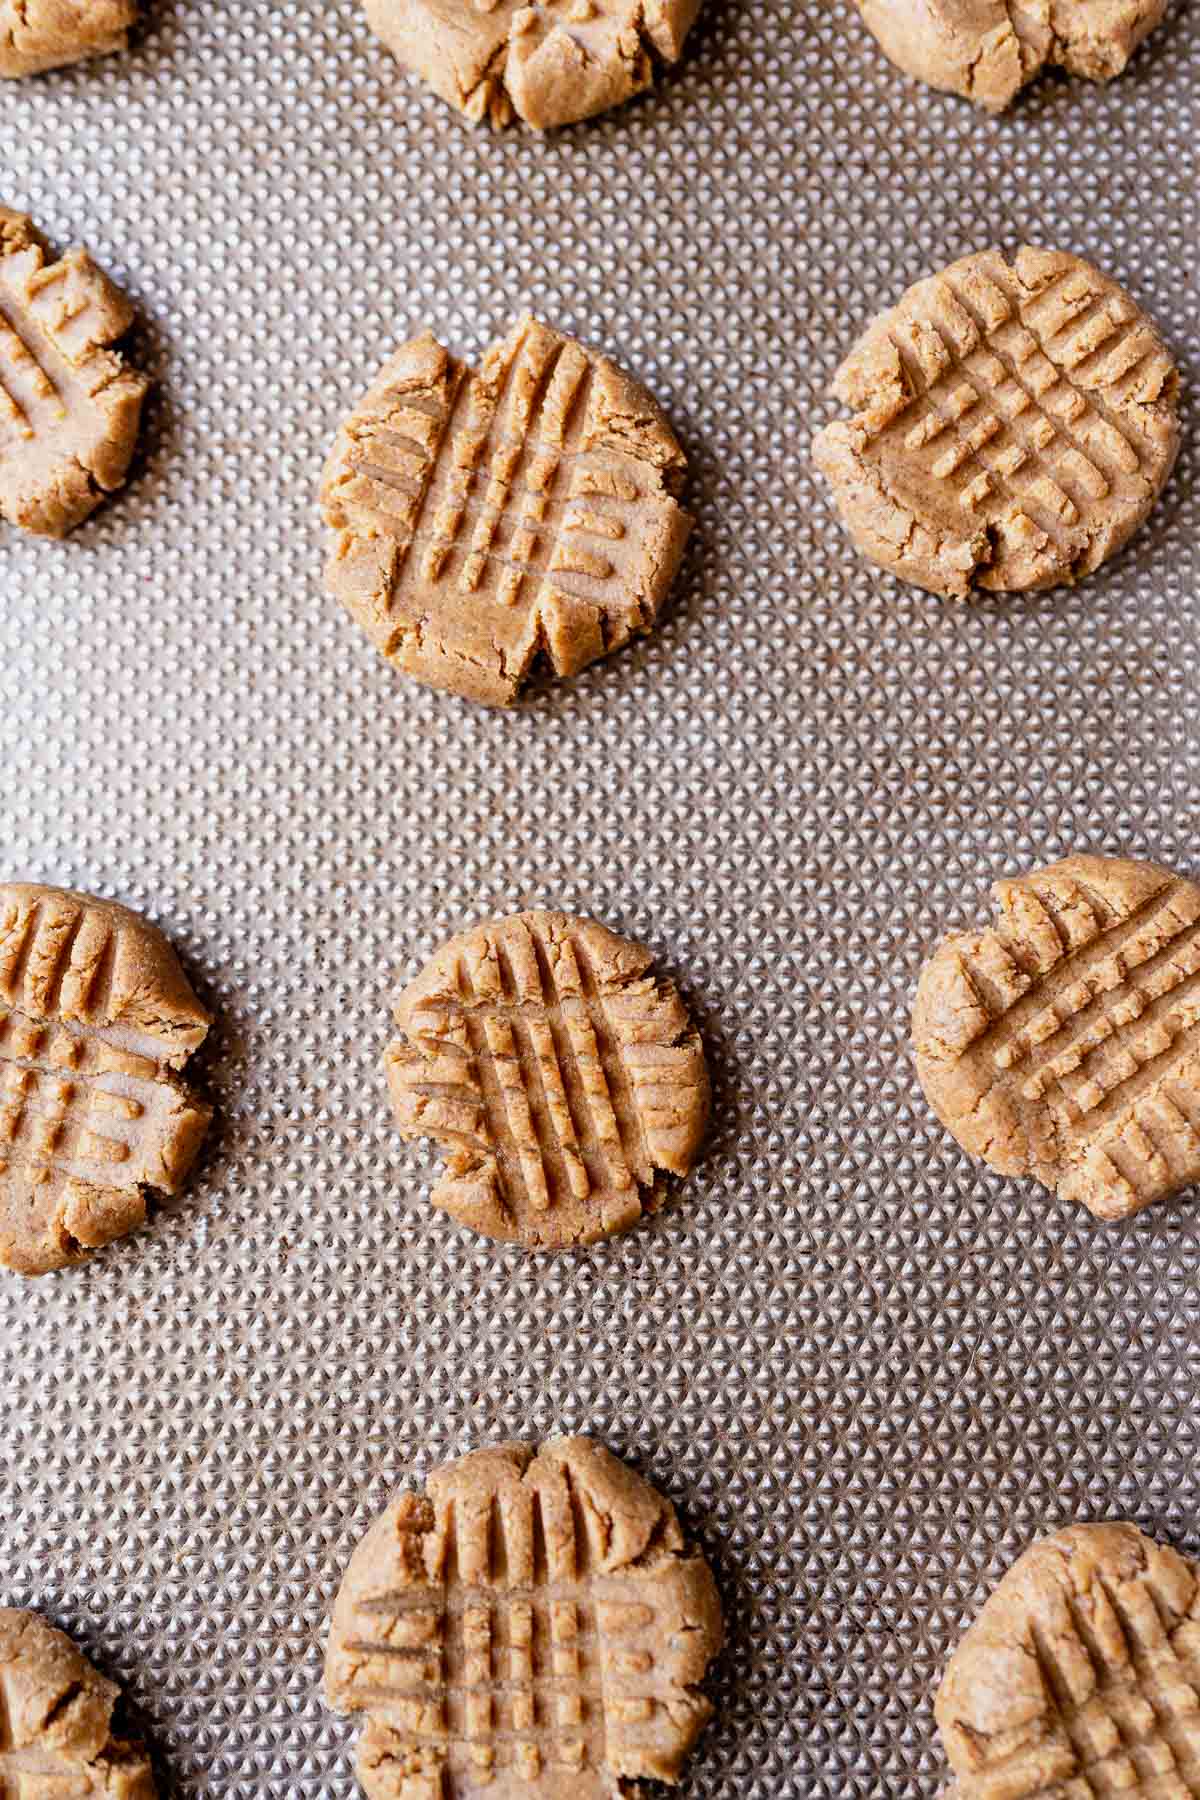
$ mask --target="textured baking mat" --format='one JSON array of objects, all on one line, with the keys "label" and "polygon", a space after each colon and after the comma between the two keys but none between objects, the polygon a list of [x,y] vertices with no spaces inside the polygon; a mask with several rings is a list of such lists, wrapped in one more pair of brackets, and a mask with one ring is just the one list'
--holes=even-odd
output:
[{"label": "textured baking mat", "polygon": [[[1177,473],[1149,526],[1113,566],[1072,593],[955,608],[875,574],[850,555],[806,460],[831,370],[863,320],[920,274],[983,242],[1054,242],[1098,258],[1159,321],[1194,388],[1200,374],[1198,9],[1179,6],[1111,90],[1048,78],[1001,122],[905,83],[844,5],[709,0],[683,63],[650,98],[549,139],[475,132],[393,71],[349,0],[182,0],[154,9],[135,54],[0,93],[2,192],[62,242],[84,238],[140,304],[139,354],[161,384],[130,490],[62,546],[0,536],[4,870],[110,893],[146,909],[176,941],[220,1023],[202,1066],[220,1114],[199,1180],[141,1236],[41,1285],[0,1280],[3,1380],[0,1599],[44,1607],[131,1687],[179,1795],[352,1795],[351,1728],[324,1713],[317,1689],[326,1611],[352,1546],[396,1484],[486,1438],[591,1430],[669,1493],[718,1566],[731,1637],[714,1682],[721,1711],[687,1780],[694,1796],[933,1796],[940,1782],[928,1697],[949,1644],[1018,1544],[1063,1519],[1121,1513],[1199,1552],[1200,1205],[1194,1197],[1117,1228],[972,1167],[927,1117],[905,1047],[907,1001],[921,957],[945,925],[977,917],[990,878],[1080,846],[1145,853],[1200,873],[1195,409]],[[655,638],[501,716],[398,681],[322,593],[313,488],[337,419],[396,338],[425,322],[460,353],[477,354],[521,304],[620,356],[663,400],[693,459],[696,532],[670,617]],[[434,1160],[396,1140],[377,1069],[392,986],[461,922],[539,900],[591,912],[657,950],[705,1029],[718,1099],[711,1152],[677,1204],[627,1238],[577,1257],[530,1259],[471,1238],[425,1204]]]}]

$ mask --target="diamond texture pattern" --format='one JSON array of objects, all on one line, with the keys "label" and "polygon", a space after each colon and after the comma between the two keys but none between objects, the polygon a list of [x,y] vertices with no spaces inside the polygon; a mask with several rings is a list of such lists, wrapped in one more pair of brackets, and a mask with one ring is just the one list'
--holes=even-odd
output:
[{"label": "diamond texture pattern", "polygon": [[[8,872],[116,895],[162,924],[218,1023],[194,1067],[219,1107],[196,1178],[148,1230],[63,1279],[0,1283],[5,1395],[0,1595],[48,1611],[133,1694],[182,1796],[352,1796],[351,1731],[317,1697],[326,1612],[351,1549],[394,1487],[481,1441],[590,1431],[668,1495],[716,1565],[731,1635],[686,1793],[756,1800],[934,1796],[942,1779],[928,1697],[949,1646],[1018,1547],[1064,1520],[1122,1514],[1197,1555],[1200,1206],[1166,1203],[1120,1228],[968,1163],[924,1108],[905,1040],[916,970],[947,927],[982,917],[988,880],[1082,847],[1154,857],[1195,877],[1198,530],[1194,402],[1176,472],[1150,522],[1099,578],[1031,601],[946,606],[859,563],[827,506],[806,454],[834,368],[867,318],[917,277],[988,241],[1062,243],[1108,269],[1155,318],[1193,391],[1200,371],[1196,125],[1200,16],[1180,3],[1111,89],[1047,77],[1002,121],[905,83],[848,7],[708,0],[681,63],[650,97],[549,139],[475,132],[391,66],[350,0],[156,6],[132,55],[7,88],[0,137],[8,203],[30,212],[59,245],[82,239],[140,307],[134,361],[159,378],[131,486],[62,545],[0,537],[2,826]],[[472,358],[524,304],[619,360],[661,400],[690,457],[695,530],[672,603],[656,635],[501,717],[399,681],[321,589],[320,466],[340,418],[396,341],[424,325]],[[535,904],[591,913],[654,951],[704,1032],[716,1089],[712,1146],[676,1203],[626,1237],[571,1258],[531,1257],[469,1237],[426,1203],[437,1153],[397,1140],[379,1071],[392,989],[459,926]]]}]

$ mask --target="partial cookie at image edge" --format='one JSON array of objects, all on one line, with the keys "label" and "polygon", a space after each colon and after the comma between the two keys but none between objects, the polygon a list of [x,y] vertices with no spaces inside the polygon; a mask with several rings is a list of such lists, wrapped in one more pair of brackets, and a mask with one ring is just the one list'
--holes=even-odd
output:
[{"label": "partial cookie at image edge", "polygon": [[212,1108],[182,1082],[180,1072],[206,1035],[210,1024],[164,934],[142,916],[113,901],[39,884],[0,884],[0,1063],[6,1096],[0,1115],[0,1265],[24,1275],[41,1275],[72,1265],[145,1222],[148,1193],[172,1195],[180,1191],[211,1120]]},{"label": "partial cookie at image edge", "polygon": [[0,1789],[32,1794],[34,1782],[38,1794],[61,1793],[77,1800],[155,1800],[156,1786],[144,1745],[135,1736],[114,1733],[113,1720],[121,1693],[116,1684],[101,1676],[66,1635],[32,1612],[0,1607]]},{"label": "partial cookie at image edge", "polygon": [[0,78],[20,78],[127,49],[129,33],[139,17],[138,0],[0,0]]},{"label": "partial cookie at image edge", "polygon": [[35,534],[63,538],[124,483],[135,448],[149,379],[111,349],[132,327],[135,312],[127,299],[81,247],[54,258],[30,218],[0,205],[0,518]]},{"label": "partial cookie at image edge", "polygon": [[964,1149],[1004,1175],[1033,1177],[1062,1197],[1080,1202],[1102,1220],[1122,1220],[1200,1179],[1200,887],[1150,862],[1077,854],[993,887],[997,924],[946,938],[921,971],[913,1011],[913,1038],[918,1075],[932,1110]]},{"label": "partial cookie at image edge", "polygon": [[1044,69],[1056,67],[1090,80],[1107,81],[1122,73],[1134,51],[1165,16],[1169,0],[1076,0],[1074,5],[1055,4],[1042,12],[1007,0],[855,0],[865,23],[891,62],[903,72],[935,88],[959,94],[991,112],[1002,112]]},{"label": "partial cookie at image edge", "polygon": [[[1200,1588],[1195,1565],[1125,1521],[1067,1526],[1032,1544],[1005,1573],[950,1657],[933,1707],[943,1747],[956,1779],[944,1800],[1042,1800],[1079,1791],[1129,1794],[1131,1800],[1185,1788],[1161,1786],[1163,1778],[1200,1759]],[[1102,1768],[1107,1778],[1100,1789],[1089,1778]]]},{"label": "partial cookie at image edge", "polygon": [[502,127],[516,120],[540,130],[571,124],[621,104],[653,84],[655,60],[677,62],[702,0],[549,0],[535,7],[520,0],[475,0],[474,8],[461,7],[457,18],[426,0],[363,0],[369,25],[398,61],[472,122]]},{"label": "partial cookie at image edge", "polygon": [[593,1439],[574,1436],[542,1444],[505,1443],[480,1449],[431,1472],[423,1495],[402,1492],[374,1522],[352,1556],[333,1607],[326,1658],[326,1691],[331,1707],[367,1715],[358,1747],[358,1777],[371,1800],[453,1800],[489,1786],[551,1800],[614,1800],[648,1779],[672,1784],[714,1709],[699,1686],[722,1643],[721,1605],[708,1563],[683,1537],[672,1505]]}]

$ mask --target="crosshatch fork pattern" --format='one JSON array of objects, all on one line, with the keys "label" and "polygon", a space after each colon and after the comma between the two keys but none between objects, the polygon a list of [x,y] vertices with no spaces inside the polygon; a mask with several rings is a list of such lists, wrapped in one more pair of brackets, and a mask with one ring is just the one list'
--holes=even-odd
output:
[{"label": "crosshatch fork pattern", "polygon": [[[352,0],[153,5],[130,55],[3,90],[4,199],[38,218],[56,245],[83,241],[138,307],[132,359],[156,379],[132,482],[62,547],[0,528],[0,813],[6,870],[119,896],[162,924],[216,1022],[197,1079],[219,1104],[200,1170],[150,1227],[64,1280],[0,1283],[4,1376],[2,1598],[53,1610],[136,1700],[180,1800],[355,1800],[354,1729],[320,1702],[320,1645],[350,1547],[392,1491],[477,1443],[592,1431],[669,1494],[715,1561],[730,1633],[711,1685],[718,1709],[685,1773],[687,1800],[934,1800],[946,1779],[929,1705],[944,1659],[1000,1572],[1027,1541],[1067,1517],[1131,1516],[1194,1554],[1200,1513],[1200,1210],[1189,1196],[1115,1228],[960,1154],[922,1101],[906,1040],[916,973],[950,923],[986,918],[989,882],[1082,846],[1151,857],[1195,880],[1200,638],[1195,418],[1200,339],[1190,247],[1200,241],[1200,9],[1180,3],[1113,86],[1043,79],[998,123],[898,76],[845,1],[705,0],[682,61],[642,101],[554,137],[472,131],[393,69]],[[319,469],[349,404],[399,340],[427,326],[472,364],[523,305],[587,343],[606,345],[661,402],[689,456],[693,541],[656,634],[498,717],[400,681],[320,588]],[[811,473],[808,428],[834,415],[827,384],[862,324],[914,281],[979,245],[1060,242],[1120,278],[1180,363],[1187,420],[1177,471],[1145,528],[1100,575],[1049,597],[948,608],[861,564]],[[713,1139],[676,1205],[579,1257],[485,1244],[427,1205],[438,1153],[399,1142],[378,1071],[393,986],[466,922],[540,903],[594,915],[653,948],[685,987],[715,1078]]]},{"label": "crosshatch fork pattern", "polygon": [[[1130,1793],[1152,1800],[1187,1800],[1200,1792],[1200,1627],[1194,1566],[1123,1522],[1071,1528],[1040,1541],[1006,1574],[951,1661],[936,1711],[958,1779],[957,1800],[1035,1800],[1052,1794],[1099,1800]],[[999,1680],[989,1689],[988,1668]]]},{"label": "crosshatch fork pattern", "polygon": [[[581,457],[578,450],[592,379],[590,364],[569,345],[525,342],[509,364],[496,399],[471,407],[453,430],[445,455],[438,454],[454,414],[454,398],[444,410],[431,401],[402,409],[387,463],[378,448],[356,466],[370,486],[357,509],[378,528],[398,537],[431,585],[444,580],[467,596],[487,584],[502,607],[517,606],[527,578],[536,592],[550,572],[582,576],[587,597],[601,598],[615,567],[598,549],[568,548],[572,534],[585,533],[606,544],[625,536],[618,508],[567,512],[567,500],[601,492],[599,459]],[[638,497],[631,484],[607,498],[625,505]],[[466,371],[459,371],[454,390],[462,389]]]},{"label": "crosshatch fork pattern", "polygon": [[626,1781],[674,1775],[711,1710],[695,1686],[720,1638],[710,1573],[684,1543],[671,1508],[600,1446],[569,1439],[537,1454],[522,1445],[483,1449],[433,1476],[427,1500],[404,1492],[383,1514],[354,1553],[333,1612],[327,1659],[327,1688],[332,1705],[367,1715],[358,1767],[371,1800],[436,1800],[518,1780],[537,1793],[560,1796],[567,1781],[582,1800],[598,1800]]},{"label": "crosshatch fork pattern", "polygon": [[[159,1161],[155,1153],[157,1085],[164,1073],[159,1044],[140,1039],[135,1053],[127,1034],[99,1031],[91,1021],[105,1017],[118,933],[81,907],[72,908],[65,930],[61,909],[35,902],[26,909],[9,913],[0,962],[0,1173],[10,1167],[50,1169],[91,1178],[147,1180]],[[132,1171],[115,1168],[131,1161]],[[58,1017],[69,1006],[70,1020]]]},{"label": "crosshatch fork pattern", "polygon": [[5,883],[0,889],[0,1255],[5,1267],[36,1275],[57,1269],[134,1228],[145,1217],[144,1187],[173,1193],[192,1164],[211,1110],[185,1087],[177,1073],[206,1034],[207,1022],[162,935],[129,911],[59,890]]},{"label": "crosshatch fork pattern", "polygon": [[526,313],[488,351],[477,371],[467,370],[428,333],[401,344],[338,433],[321,488],[324,514],[333,531],[327,583],[384,653],[406,672],[486,702],[511,702],[539,649],[558,674],[571,675],[652,624],[675,573],[689,523],[672,495],[685,466],[677,443],[645,392],[605,361]]},{"label": "crosshatch fork pattern", "polygon": [[[362,1610],[367,1614],[411,1613],[421,1622],[439,1621],[440,1648],[430,1652],[430,1661],[461,1672],[461,1679],[380,1685],[371,1692],[404,1715],[404,1733],[447,1744],[468,1766],[493,1770],[511,1765],[525,1779],[537,1779],[546,1761],[574,1769],[599,1759],[605,1733],[603,1692],[590,1657],[595,1643],[595,1617],[585,1581],[560,1593],[536,1592],[516,1597],[489,1590],[436,1600],[416,1596],[386,1597]],[[551,1643],[555,1674],[533,1676],[530,1652],[535,1635]],[[365,1636],[353,1648],[405,1664],[410,1660],[403,1649],[376,1646]],[[440,1730],[429,1727],[429,1710],[424,1701],[441,1707]],[[491,1672],[498,1665],[505,1672],[496,1680]]]},{"label": "crosshatch fork pattern", "polygon": [[1006,1172],[1034,1171],[1063,1195],[1083,1201],[1103,1218],[1122,1218],[1200,1177],[1200,888],[1153,867],[1076,860],[999,886],[999,926],[971,935],[952,935],[923,972],[913,1021],[919,1068],[929,1096],[966,1145]]},{"label": "crosshatch fork pattern", "polygon": [[[948,595],[966,595],[971,584],[1008,591],[1055,586],[1090,573],[1116,554],[1143,522],[1173,465],[1178,447],[1177,370],[1156,332],[1120,285],[1069,251],[1022,246],[1009,262],[996,249],[980,249],[916,284],[869,326],[844,363],[834,385],[855,416],[819,434],[813,448],[852,534],[878,561]],[[869,496],[877,489],[897,511],[892,527]],[[911,529],[902,540],[894,528],[906,517]]]},{"label": "crosshatch fork pattern", "polygon": [[[1101,1800],[1134,1793],[1142,1800],[1188,1800],[1200,1793],[1200,1628],[1192,1621],[1168,1634],[1160,1614],[1150,1609],[1141,1620],[1122,1619],[1129,1661],[1113,1669],[1095,1649],[1091,1631],[1080,1621],[1073,1637],[1055,1650],[1035,1630],[1032,1644],[1045,1685],[1049,1708],[1046,1729],[1034,1745],[999,1754],[979,1777],[961,1777],[954,1792],[958,1800],[988,1800],[1001,1791],[1013,1800],[1032,1800],[1064,1793]],[[1077,1696],[1085,1688],[1091,1691],[1082,1703]]]},{"label": "crosshatch fork pattern", "polygon": [[551,1246],[586,1243],[629,1226],[664,1197],[654,1189],[658,1170],[686,1173],[702,1134],[709,1100],[703,1050],[673,986],[650,973],[651,956],[593,923],[547,912],[531,912],[480,927],[453,940],[399,997],[396,1012],[404,1037],[390,1046],[384,1059],[396,1117],[405,1135],[431,1135],[451,1152],[447,1175],[434,1197],[457,1216],[495,1235]]},{"label": "crosshatch fork pattern", "polygon": [[107,348],[127,331],[134,315],[126,299],[84,251],[77,248],[53,259],[23,215],[8,208],[0,196],[0,515],[22,527],[58,536],[89,514],[126,473],[148,380]]},{"label": "crosshatch fork pattern", "polygon": [[[452,1763],[483,1777],[511,1767],[524,1780],[536,1781],[548,1765],[578,1770],[603,1766],[607,1732],[604,1694],[597,1651],[597,1604],[624,1605],[634,1629],[654,1624],[643,1595],[630,1603],[619,1582],[601,1583],[595,1592],[585,1538],[548,1565],[537,1585],[507,1593],[492,1571],[506,1562],[504,1510],[497,1508],[487,1528],[494,1538],[475,1581],[460,1579],[453,1515],[447,1524],[445,1587],[438,1590],[401,1590],[362,1601],[358,1610],[360,1636],[350,1641],[348,1649],[367,1660],[355,1691],[364,1704],[378,1704],[406,1738],[446,1748]],[[534,1532],[546,1543],[539,1496],[534,1497]],[[377,1642],[371,1624],[386,1620],[392,1642]],[[533,1662],[535,1640],[546,1666],[535,1676]]]},{"label": "crosshatch fork pattern", "polygon": [[[66,356],[72,343],[86,344],[97,340],[95,275],[78,252],[49,261],[25,277],[19,310],[16,296],[0,292],[0,426],[4,426],[3,446],[10,449],[14,440],[29,440],[48,434],[68,421],[71,409],[62,370],[74,375]],[[20,328],[24,315],[49,344],[39,359],[36,335],[25,326],[34,343],[27,342]]]},{"label": "crosshatch fork pattern", "polygon": [[[1059,1781],[1078,1781],[1083,1793],[1102,1800],[1132,1791],[1151,1800],[1179,1800],[1200,1794],[1200,1624],[1175,1621],[1169,1635],[1161,1603],[1148,1583],[1140,1616],[1127,1612],[1110,1589],[1103,1591],[1122,1628],[1127,1659],[1114,1667],[1096,1646],[1094,1637],[1077,1613],[1075,1636],[1055,1650],[1034,1630],[1033,1645],[1051,1703],[1052,1773],[1049,1780],[1021,1786],[1018,1757],[1009,1771],[1015,1800],[1054,1791]],[[1081,1705],[1077,1696],[1085,1685],[1094,1689]]]},{"label": "crosshatch fork pattern", "polygon": [[[543,953],[539,958],[539,994],[516,996],[508,963],[501,957],[503,1005],[491,1004],[475,990],[469,970],[463,969],[460,998],[420,1014],[418,1029],[432,1029],[470,1055],[496,1139],[502,1144],[517,1184],[516,1204],[540,1213],[552,1207],[554,1190],[562,1183],[579,1199],[587,1199],[595,1184],[627,1193],[634,1191],[635,1177],[648,1182],[653,1172],[634,1105],[630,1079],[614,1046],[611,1022],[583,947],[572,941],[566,949],[579,975],[574,1004],[565,1008]],[[590,1074],[574,1114],[568,1102],[563,1079],[563,1066]],[[623,1132],[613,1100],[618,1098],[626,1122]],[[535,1107],[545,1122],[540,1132],[534,1122]]]},{"label": "crosshatch fork pattern", "polygon": [[1029,507],[1044,530],[1074,525],[1128,476],[1140,473],[1147,452],[1127,421],[1117,423],[1101,397],[1107,389],[1159,391],[1170,365],[1153,336],[1134,320],[1134,309],[1122,296],[1100,293],[1077,273],[1062,274],[1025,306],[993,270],[969,283],[945,275],[937,282],[925,333],[891,338],[924,403],[904,440],[908,450],[937,445],[931,473],[944,481],[965,470],[959,504],[969,513],[979,512],[990,495]]}]

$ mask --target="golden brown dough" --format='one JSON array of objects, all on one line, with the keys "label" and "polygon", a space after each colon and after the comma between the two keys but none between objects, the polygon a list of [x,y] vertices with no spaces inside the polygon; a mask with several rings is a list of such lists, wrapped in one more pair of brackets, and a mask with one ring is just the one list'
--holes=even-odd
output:
[{"label": "golden brown dough", "polygon": [[1032,1545],[1004,1576],[950,1659],[934,1708],[943,1743],[957,1781],[952,1800],[1150,1800],[1182,1800],[1200,1794],[1200,1592],[1195,1565],[1125,1522],[1070,1526]]},{"label": "golden brown dough", "polygon": [[326,466],[322,489],[323,515],[335,534],[326,572],[329,587],[391,663],[422,682],[487,704],[511,703],[540,653],[561,676],[569,676],[653,626],[676,573],[691,523],[674,498],[685,476],[685,457],[650,395],[608,361],[525,315],[471,372],[427,335],[401,345],[342,429]]},{"label": "golden brown dough", "polygon": [[864,20],[891,60],[904,71],[936,87],[956,92],[998,113],[1046,67],[1058,67],[1093,80],[1107,80],[1121,73],[1137,45],[1164,17],[1168,0],[857,0]]},{"label": "golden brown dough", "polygon": [[0,1793],[19,1800],[155,1800],[156,1787],[143,1745],[134,1738],[114,1735],[112,1721],[119,1690],[89,1664],[69,1638],[31,1612],[0,1608]]},{"label": "golden brown dough", "polygon": [[947,938],[921,973],[914,1010],[913,1033],[919,1075],[931,1105],[963,1147],[1005,1175],[1030,1175],[1105,1219],[1120,1219],[1200,1179],[1200,887],[1155,865],[1131,860],[1078,855],[995,886],[997,925]]},{"label": "golden brown dough", "polygon": [[129,30],[139,16],[136,0],[0,0],[0,77],[19,77],[126,48]]},{"label": "golden brown dough", "polygon": [[1075,255],[1025,247],[1008,263],[998,250],[978,252],[910,288],[895,307],[872,322],[837,374],[833,390],[855,416],[827,425],[814,440],[814,456],[854,543],[869,560],[924,588],[951,598],[981,590],[1026,591],[1071,582],[1093,571],[1123,546],[1149,514],[1174,465],[1180,437],[1177,372],[1154,327],[1117,285]]},{"label": "golden brown dough", "polygon": [[354,1552],[335,1605],[326,1660],[326,1685],[331,1705],[368,1716],[357,1754],[359,1778],[371,1800],[517,1800],[615,1800],[645,1779],[673,1783],[713,1708],[698,1688],[722,1638],[720,1604],[707,1562],[685,1544],[672,1506],[605,1449],[584,1437],[543,1445],[506,1444],[477,1451],[431,1474],[425,1498],[408,1493],[393,1501]]},{"label": "golden brown dough", "polygon": [[132,306],[84,250],[76,248],[54,260],[28,218],[0,206],[0,516],[34,533],[60,538],[91,513],[125,478],[135,445],[148,380],[108,348],[129,330],[134,318]]},{"label": "golden brown dough", "polygon": [[707,1122],[709,1089],[703,1050],[675,987],[651,974],[651,953],[589,920],[537,910],[484,925],[452,939],[398,998],[395,1014],[403,1035],[384,1055],[395,1116],[405,1137],[432,1137],[449,1151],[447,1169],[432,1199],[461,1222],[492,1237],[536,1247],[577,1247],[622,1232],[662,1202],[658,1171],[684,1176],[695,1161]]},{"label": "golden brown dough", "polygon": [[185,1087],[177,1075],[207,1033],[209,1022],[163,933],[126,907],[59,888],[13,883],[0,885],[0,1264],[32,1276],[72,1263],[144,1222],[146,1188],[173,1195],[187,1174],[211,1117],[211,1110]]},{"label": "golden brown dough", "polygon": [[544,0],[533,6],[521,0],[365,0],[366,15],[374,31],[402,64],[473,121],[502,126],[516,118],[538,128],[564,125],[617,105],[652,84],[655,58],[677,61],[701,0]]}]

